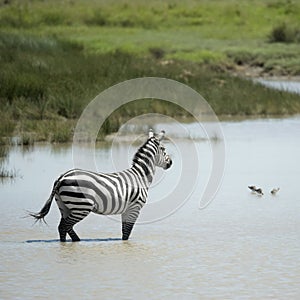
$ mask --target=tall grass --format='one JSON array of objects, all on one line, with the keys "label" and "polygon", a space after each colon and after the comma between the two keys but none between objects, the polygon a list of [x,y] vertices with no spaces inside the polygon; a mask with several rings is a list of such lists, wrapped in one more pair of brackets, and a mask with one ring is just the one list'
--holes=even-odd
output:
[{"label": "tall grass", "polygon": [[[15,128],[15,124],[14,120],[10,114],[6,112],[6,110],[7,106],[5,105],[0,108],[0,147],[10,144],[10,138],[12,135]],[[2,156],[1,153],[5,153],[0,150],[0,157]]]},{"label": "tall grass", "polygon": [[[1,119],[0,128],[0,135],[2,143],[14,133],[20,135],[22,139],[31,143],[36,140],[59,142],[69,141],[72,136],[72,131],[80,114],[89,101],[105,89],[119,82],[133,78],[148,76],[170,78],[189,85],[205,97],[217,114],[228,114],[235,115],[300,113],[299,95],[271,90],[244,79],[231,76],[220,67],[211,64],[190,62],[177,59],[166,61],[163,54],[137,55],[118,50],[102,54],[86,54],[81,44],[69,42],[52,37],[42,37],[32,34],[0,32],[0,56],[2,68],[0,74],[0,115]],[[116,131],[123,121],[140,113],[155,112],[176,116],[188,114],[176,106],[157,100],[147,100],[134,102],[117,110],[105,123],[101,135]],[[151,49],[156,53],[159,49]]]},{"label": "tall grass", "polygon": [[12,179],[16,177],[17,175],[17,171],[12,169],[13,170],[9,170],[5,168],[5,167],[0,164],[0,182],[5,180],[6,179]]}]

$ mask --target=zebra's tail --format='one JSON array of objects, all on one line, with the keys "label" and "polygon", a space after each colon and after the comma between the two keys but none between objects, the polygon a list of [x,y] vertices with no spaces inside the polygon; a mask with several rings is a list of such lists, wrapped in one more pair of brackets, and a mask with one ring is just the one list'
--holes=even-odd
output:
[{"label": "zebra's tail", "polygon": [[41,212],[35,213],[29,213],[29,216],[34,217],[36,222],[39,221],[43,220],[45,222],[44,218],[48,213],[50,209],[54,196],[58,188],[59,188],[60,182],[61,177],[63,177],[63,175],[59,177],[54,183],[52,191],[48,199],[40,211]]}]

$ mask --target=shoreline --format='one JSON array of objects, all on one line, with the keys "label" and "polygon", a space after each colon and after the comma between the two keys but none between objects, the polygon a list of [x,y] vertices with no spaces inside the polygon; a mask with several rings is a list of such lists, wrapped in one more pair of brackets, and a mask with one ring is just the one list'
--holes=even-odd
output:
[{"label": "shoreline", "polygon": [[[300,118],[300,114],[295,114],[291,115],[288,114],[284,115],[229,115],[221,115],[217,116],[220,123],[234,123],[247,121],[270,120],[279,120],[298,119]],[[27,144],[23,144],[21,135],[15,134],[11,139],[10,143],[6,144],[6,146],[13,147],[33,147],[36,145],[68,145],[72,143],[72,139],[65,141],[49,141],[42,139],[32,140],[32,143]],[[102,138],[96,140],[96,144],[102,144],[104,145],[111,142],[118,136],[120,141],[129,142],[128,137],[134,137],[134,141],[140,139],[141,135],[135,132],[127,132],[123,130],[123,134],[120,135],[120,132],[113,132],[108,134]],[[191,124],[196,122],[194,118],[190,117],[179,117],[175,119],[185,124]],[[170,124],[167,122],[163,123],[158,124]],[[211,122],[209,121],[205,120],[201,122]],[[137,124],[138,127],[140,124]],[[129,140],[132,141],[132,139]]]},{"label": "shoreline", "polygon": [[277,81],[291,81],[300,82],[300,75],[287,74],[286,70],[283,70],[277,74],[274,74],[271,72],[266,71],[263,67],[255,67],[247,65],[234,65],[234,66],[230,68],[226,68],[226,71],[234,76],[241,77],[241,78],[259,80],[259,79]]}]

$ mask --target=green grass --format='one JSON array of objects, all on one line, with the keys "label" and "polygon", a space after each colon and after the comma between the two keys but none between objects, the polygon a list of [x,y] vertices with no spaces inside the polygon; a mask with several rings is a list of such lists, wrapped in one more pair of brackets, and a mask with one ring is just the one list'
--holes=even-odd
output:
[{"label": "green grass", "polygon": [[[118,51],[113,53],[86,55],[83,48],[76,44],[55,39],[17,34],[0,34],[0,51],[3,67],[0,77],[2,87],[0,93],[1,114],[3,118],[0,129],[3,136],[11,136],[13,131],[17,132],[23,142],[32,144],[35,140],[55,142],[63,142],[71,140],[73,128],[84,107],[98,94],[105,89],[119,82],[133,78],[149,76],[163,77],[173,79],[189,85],[205,97],[217,114],[245,115],[258,114],[290,114],[300,112],[299,96],[269,89],[244,79],[232,76],[215,65],[195,63],[179,60],[156,59],[152,56],[142,57]],[[125,120],[138,114],[152,111],[167,114],[171,116],[186,115],[186,112],[180,110],[172,105],[163,104],[157,100],[146,100],[142,102],[137,102],[121,108],[112,115],[103,128],[102,136],[116,130]],[[286,98],[283,105],[282,97]]]},{"label": "green grass", "polygon": [[1,5],[1,25],[17,28],[27,28],[69,26],[87,26],[133,28],[154,29],[175,27],[180,28],[193,26],[203,29],[204,35],[210,36],[211,31],[216,38],[234,38],[243,36],[242,29],[247,36],[254,37],[261,36],[269,31],[273,25],[286,20],[297,25],[299,21],[299,5],[298,1],[280,0],[269,0],[261,1],[257,0],[245,1],[229,0],[225,1],[219,0],[212,1],[208,0],[190,0],[183,2],[178,0],[154,1],[137,0],[101,1],[91,1],[87,2],[83,0],[67,1],[51,0],[53,1],[24,0],[20,1],[10,1],[11,5]]},{"label": "green grass", "polygon": [[[64,142],[71,140],[76,121],[87,103],[106,88],[128,79],[146,76],[170,78],[187,84],[204,96],[218,115],[247,115],[292,114],[300,112],[299,95],[275,91],[229,74],[241,66],[261,68],[262,72],[271,75],[300,75],[300,58],[299,27],[300,3],[287,0],[244,1],[232,0],[225,1],[191,0],[183,2],[178,0],[156,1],[113,1],[104,0],[87,2],[83,0],[63,1],[15,0],[6,5],[0,3],[0,61],[1,65],[0,80],[0,144],[9,144],[11,135],[19,135],[21,144],[31,144],[37,141]],[[126,120],[138,114],[153,111],[176,116],[184,116],[188,114],[172,105],[149,99],[142,102],[135,102],[116,111],[104,125],[100,134],[100,138],[117,129]]]},{"label": "green grass", "polygon": [[271,32],[270,31],[269,40],[271,42],[278,42],[287,43],[300,42],[300,29],[295,27],[291,27],[291,26],[285,23],[281,23],[273,28]]},{"label": "green grass", "polygon": [[[3,5],[0,9],[0,25],[4,31],[15,31],[45,36],[59,37],[60,39],[79,42],[87,53],[106,53],[118,50],[143,55],[151,53],[151,49],[156,48],[162,49],[166,58],[173,58],[201,62],[223,63],[234,66],[237,59],[234,54],[240,53],[241,47],[247,55],[257,55],[256,60],[260,59],[260,52],[264,57],[264,63],[269,67],[265,70],[269,73],[271,63],[276,74],[287,73],[294,75],[300,74],[299,48],[300,8],[300,2],[287,0],[258,0],[248,1],[228,0],[202,1],[190,0],[182,2],[178,0],[156,1],[135,0],[105,1],[91,1],[87,2],[83,0],[67,1],[52,1],[24,0],[22,1],[11,1],[11,5]],[[285,63],[278,59],[277,51],[283,44],[288,44],[281,50],[281,54],[285,54],[286,50],[296,57],[296,64],[288,64],[289,57],[284,56]],[[273,42],[281,42],[276,47]],[[280,64],[280,69],[275,65]]]}]

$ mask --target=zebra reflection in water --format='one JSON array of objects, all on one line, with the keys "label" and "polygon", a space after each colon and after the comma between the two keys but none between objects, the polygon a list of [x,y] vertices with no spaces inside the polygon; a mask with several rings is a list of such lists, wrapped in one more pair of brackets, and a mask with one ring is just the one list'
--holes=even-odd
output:
[{"label": "zebra reflection in water", "polygon": [[152,182],[156,167],[167,169],[171,167],[172,161],[161,142],[164,136],[164,130],[156,137],[150,129],[148,140],[138,149],[134,156],[131,168],[115,173],[97,173],[79,169],[75,169],[68,171],[59,177],[55,182],[50,196],[39,213],[29,214],[37,220],[44,220],[50,209],[54,197],[61,213],[61,220],[58,227],[59,234],[61,242],[65,242],[67,233],[71,237],[72,241],[80,241],[80,239],[73,229],[74,225],[85,218],[91,212],[103,215],[108,215],[121,214],[122,222],[122,239],[127,241],[138,216],[140,211],[146,202],[149,187]]}]

